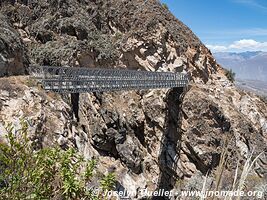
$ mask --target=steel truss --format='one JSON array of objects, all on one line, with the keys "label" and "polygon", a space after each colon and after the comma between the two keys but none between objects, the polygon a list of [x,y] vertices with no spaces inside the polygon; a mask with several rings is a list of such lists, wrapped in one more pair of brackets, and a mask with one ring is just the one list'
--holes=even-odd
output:
[{"label": "steel truss", "polygon": [[126,90],[155,89],[153,88],[164,88],[185,87],[188,83],[188,78],[186,74],[179,73],[163,72],[136,71],[132,70],[114,69],[97,69],[89,68],[67,67],[61,67],[40,66],[36,67],[31,67],[30,71],[33,76],[40,81],[44,89],[56,92],[63,93],[74,93],[97,92],[107,91]]}]

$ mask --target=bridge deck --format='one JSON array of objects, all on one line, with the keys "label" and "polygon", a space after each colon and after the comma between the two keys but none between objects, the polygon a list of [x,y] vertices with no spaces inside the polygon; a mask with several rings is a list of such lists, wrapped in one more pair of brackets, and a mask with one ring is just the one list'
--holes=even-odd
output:
[{"label": "bridge deck", "polygon": [[41,82],[45,90],[63,93],[77,93],[106,91],[127,90],[152,89],[159,88],[164,88],[185,87],[188,83],[188,78],[186,74],[179,73],[163,72],[136,71],[132,70],[112,69],[103,69],[81,68],[59,67],[42,66],[40,67],[31,67],[31,74]]}]

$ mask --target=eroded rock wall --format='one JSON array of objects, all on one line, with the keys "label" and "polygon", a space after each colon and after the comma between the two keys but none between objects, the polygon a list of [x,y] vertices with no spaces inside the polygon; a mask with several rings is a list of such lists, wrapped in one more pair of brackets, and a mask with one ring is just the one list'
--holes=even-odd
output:
[{"label": "eroded rock wall", "polygon": [[[26,47],[32,64],[59,66],[106,67],[128,68],[137,70],[187,72],[191,75],[191,82],[188,88],[167,90],[129,91],[72,95],[57,95],[46,93],[25,80],[19,81],[13,78],[0,80],[9,85],[1,88],[1,130],[5,121],[15,122],[22,116],[34,121],[31,132],[33,138],[39,138],[35,141],[39,146],[57,143],[66,148],[71,145],[77,147],[88,159],[99,158],[98,169],[104,173],[111,169],[117,174],[118,188],[136,191],[146,188],[151,191],[161,187],[167,190],[193,188],[201,190],[204,177],[209,172],[208,184],[213,187],[215,169],[218,167],[223,148],[228,148],[229,156],[225,177],[231,177],[238,160],[242,164],[252,150],[256,154],[266,151],[267,127],[266,104],[257,96],[239,91],[235,87],[224,75],[224,71],[216,62],[210,52],[184,24],[178,20],[156,0],[146,1],[99,1],[72,1],[68,0],[58,1],[47,0],[43,1],[32,0],[19,2],[2,7],[2,12],[17,31]],[[258,163],[253,175],[260,178],[254,183],[259,186],[266,181],[266,153]],[[222,180],[229,185],[231,179]],[[17,87],[22,89],[16,92]],[[22,21],[21,15],[25,16]]]},{"label": "eroded rock wall", "polygon": [[3,16],[0,12],[0,25],[1,23],[0,30],[0,77],[6,76],[17,75],[22,75],[26,73],[26,70],[29,63],[28,58],[26,51],[26,49],[23,43],[17,30],[15,29],[10,25],[6,16]]}]

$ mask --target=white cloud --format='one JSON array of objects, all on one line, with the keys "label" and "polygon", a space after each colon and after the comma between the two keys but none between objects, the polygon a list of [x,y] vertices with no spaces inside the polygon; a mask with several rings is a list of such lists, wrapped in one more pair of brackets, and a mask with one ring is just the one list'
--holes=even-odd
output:
[{"label": "white cloud", "polygon": [[231,49],[239,49],[250,48],[254,48],[259,46],[260,44],[260,43],[254,40],[250,39],[245,39],[237,41],[236,41],[228,47]]},{"label": "white cloud", "polygon": [[206,45],[212,52],[225,51],[233,51],[237,52],[244,51],[267,51],[267,42],[259,42],[252,39],[241,39],[243,40],[235,41],[231,44],[223,46],[224,45]]},{"label": "white cloud", "polygon": [[206,45],[208,48],[214,51],[226,51],[227,49],[227,47],[219,45]]}]

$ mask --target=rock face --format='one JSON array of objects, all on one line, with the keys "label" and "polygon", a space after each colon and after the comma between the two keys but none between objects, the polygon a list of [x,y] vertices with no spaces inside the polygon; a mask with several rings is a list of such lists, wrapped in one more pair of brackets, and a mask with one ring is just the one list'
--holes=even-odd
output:
[{"label": "rock face", "polygon": [[21,75],[26,73],[26,68],[28,64],[28,58],[26,54],[26,50],[22,41],[18,33],[15,29],[11,27],[7,20],[7,18],[0,13],[0,21],[1,25],[0,30],[0,77],[4,76],[17,75]]},{"label": "rock face", "polygon": [[30,128],[30,136],[36,146],[37,149],[43,146],[52,145],[64,135],[64,140],[67,141],[68,133],[71,123],[72,115],[71,108],[64,101],[60,100],[60,97],[54,94],[47,94],[37,88],[32,88],[33,83],[32,83],[30,78],[18,76],[19,77],[1,78],[0,81],[1,100],[0,105],[1,112],[0,119],[2,123],[0,124],[1,138],[4,139],[5,129],[6,123],[12,123],[18,127],[20,123],[20,119],[25,119],[28,121]]},{"label": "rock face", "polygon": [[[261,186],[266,180],[267,106],[259,97],[238,90],[224,75],[224,71],[216,62],[210,52],[186,26],[178,20],[156,0],[146,1],[137,0],[133,1],[114,0],[108,1],[72,1],[68,0],[58,1],[47,0],[43,1],[31,0],[33,1],[19,1],[14,5],[7,2],[2,11],[20,34],[20,38],[26,46],[32,64],[64,66],[65,65],[89,67],[112,67],[154,71],[187,71],[191,76],[191,83],[185,90],[177,88],[168,90],[130,91],[103,93],[63,95],[48,94],[36,87],[25,78],[8,78],[0,80],[8,86],[1,87],[0,106],[1,130],[5,121],[17,122],[18,118],[23,116],[32,121],[31,137],[36,141],[36,148],[58,142],[64,149],[71,145],[76,147],[89,159],[93,157],[99,158],[98,168],[104,172],[111,169],[117,174],[118,190],[126,190],[136,192],[145,189],[151,191],[161,188],[168,190],[193,188],[201,190],[204,177],[209,172],[207,181],[212,189],[222,153],[226,148],[228,157],[224,177],[232,177],[238,161],[242,164],[253,150],[255,155],[264,152],[253,173],[255,187]],[[231,180],[223,179],[221,185],[225,188],[229,187]],[[21,15],[26,16],[21,20],[17,21]],[[134,198],[141,198],[140,194]]]}]

